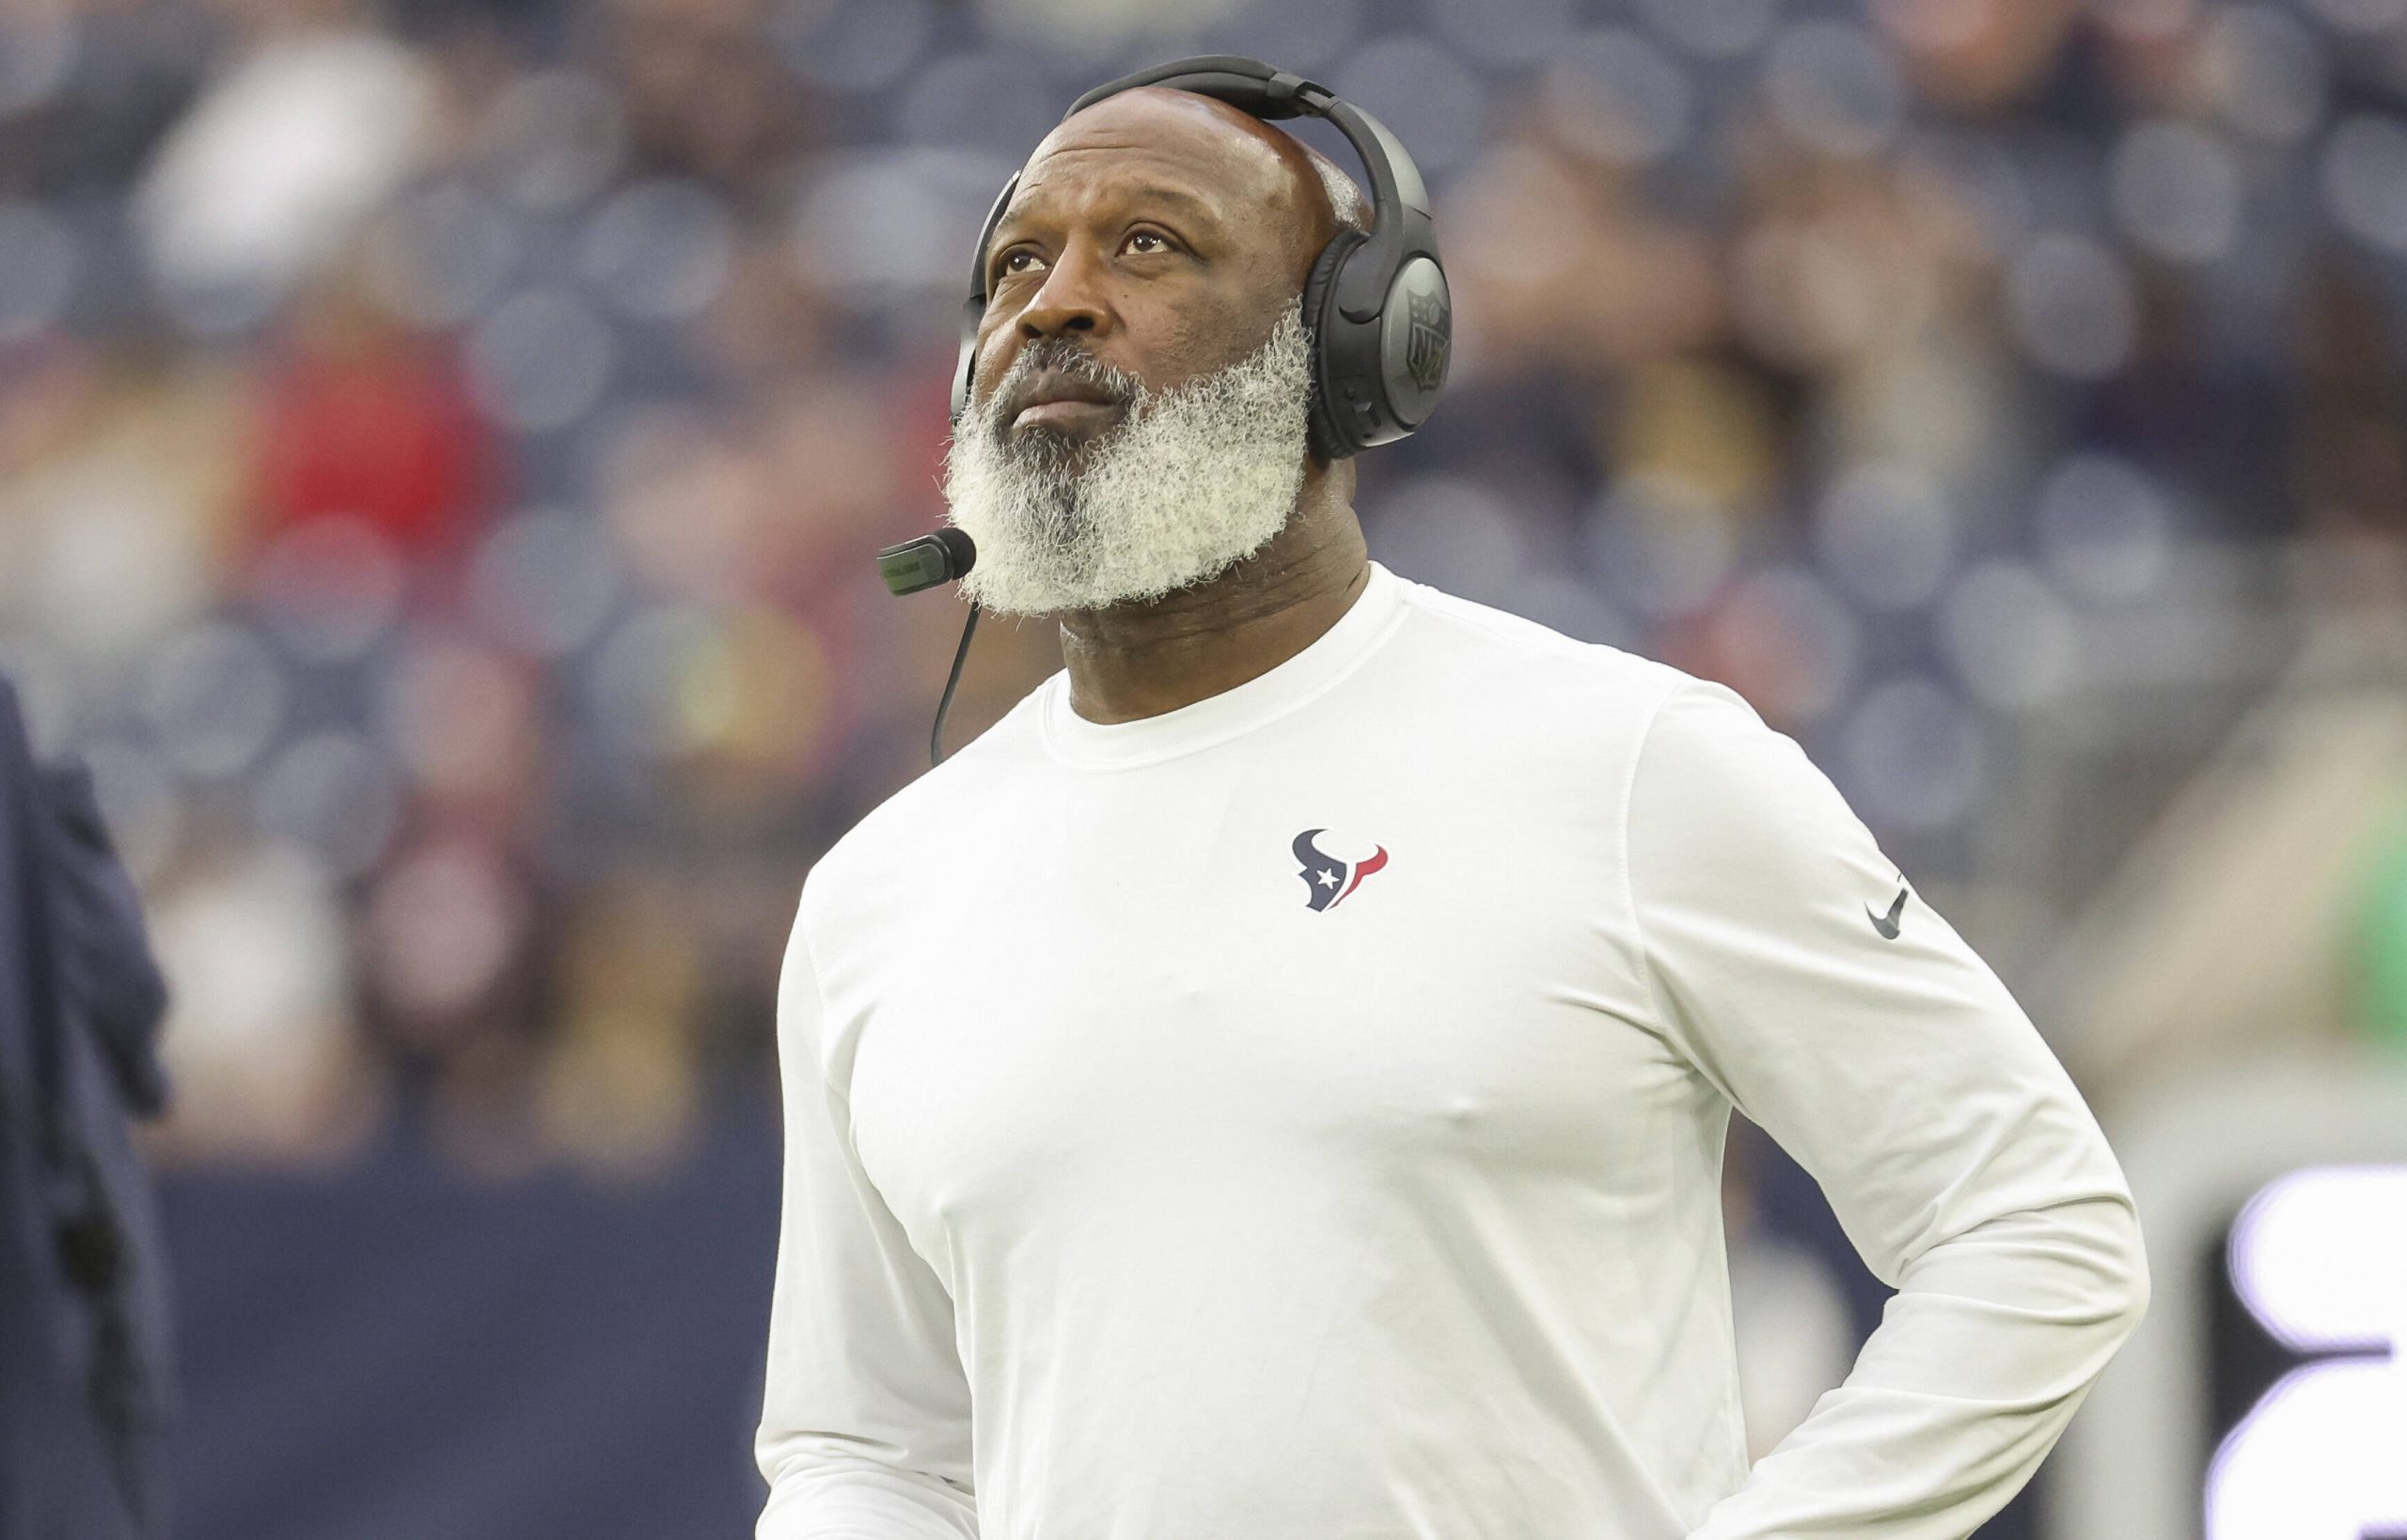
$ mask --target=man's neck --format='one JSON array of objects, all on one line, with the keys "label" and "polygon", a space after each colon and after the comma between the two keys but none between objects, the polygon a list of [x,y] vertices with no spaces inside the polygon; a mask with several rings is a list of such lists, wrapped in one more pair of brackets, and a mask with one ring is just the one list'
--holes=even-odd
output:
[{"label": "man's neck", "polygon": [[1322,636],[1349,609],[1368,581],[1367,551],[1352,510],[1341,499],[1313,495],[1338,490],[1314,483],[1308,488],[1296,514],[1270,543],[1210,583],[1147,604],[1073,613],[1062,618],[1061,633],[1074,711],[1090,721],[1113,724],[1160,715],[1235,688],[1290,659]]}]

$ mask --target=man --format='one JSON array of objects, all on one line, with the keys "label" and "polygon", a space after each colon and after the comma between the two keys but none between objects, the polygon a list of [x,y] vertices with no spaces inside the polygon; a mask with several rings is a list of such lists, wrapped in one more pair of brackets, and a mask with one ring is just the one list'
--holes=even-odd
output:
[{"label": "man", "polygon": [[[986,251],[989,298],[947,493],[981,554],[968,589],[993,609],[1059,616],[1066,667],[995,728],[862,822],[810,878],[781,986],[788,1186],[759,1456],[770,1486],[764,1540],[1757,1540],[1808,1534],[1902,1540],[1966,1534],[2024,1482],[2144,1306],[2145,1272],[2125,1184],[2081,1099],[2000,983],[1899,879],[1825,779],[1727,691],[1398,579],[1367,561],[1347,464],[1309,455],[1298,288],[1343,217],[1324,170],[1283,133],[1203,96],[1143,88],[1075,113],[1036,149]],[[1738,1106],[1819,1178],[1869,1265],[1901,1291],[1849,1381],[1750,1473],[1742,1443],[1717,1192],[1724,1126]]]}]

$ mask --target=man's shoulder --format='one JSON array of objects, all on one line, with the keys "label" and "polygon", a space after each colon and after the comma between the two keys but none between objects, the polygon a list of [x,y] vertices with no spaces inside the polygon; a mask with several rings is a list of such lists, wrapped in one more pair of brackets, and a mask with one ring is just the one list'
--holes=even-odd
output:
[{"label": "man's shoulder", "polygon": [[1427,622],[1414,677],[1451,675],[1450,707],[1487,749],[1532,775],[1571,773],[1590,786],[1602,766],[1641,793],[1658,841],[1726,849],[1734,842],[1817,851],[1861,838],[1860,826],[1839,792],[1789,735],[1768,724],[1745,698],[1723,684],[1605,645],[1581,642],[1532,620],[1413,583],[1407,600]]},{"label": "man's shoulder", "polygon": [[1579,640],[1539,621],[1408,579],[1403,584],[1405,601],[1417,620],[1424,645],[1486,672],[1496,667],[1526,680],[1529,688],[1547,692],[1572,691],[1575,699],[1592,702],[1601,695],[1619,707],[1648,705],[1694,679],[1674,667],[1604,644]]},{"label": "man's shoulder", "polygon": [[1038,687],[989,728],[887,796],[834,842],[812,867],[805,906],[857,901],[867,888],[896,880],[916,881],[945,859],[990,814],[994,800],[1006,793],[1032,742],[1034,714],[1046,686]]}]

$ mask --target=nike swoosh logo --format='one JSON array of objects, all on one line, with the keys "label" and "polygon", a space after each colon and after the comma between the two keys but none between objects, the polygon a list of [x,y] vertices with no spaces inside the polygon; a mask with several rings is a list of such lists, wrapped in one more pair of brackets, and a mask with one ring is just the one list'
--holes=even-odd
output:
[{"label": "nike swoosh logo", "polygon": [[1886,916],[1876,915],[1866,906],[1865,913],[1876,930],[1883,938],[1893,940],[1900,935],[1900,917],[1910,890],[1901,889]]}]

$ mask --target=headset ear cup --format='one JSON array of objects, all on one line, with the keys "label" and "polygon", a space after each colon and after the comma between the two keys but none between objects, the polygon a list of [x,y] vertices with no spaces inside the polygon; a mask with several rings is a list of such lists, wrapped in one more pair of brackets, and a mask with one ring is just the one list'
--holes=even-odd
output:
[{"label": "headset ear cup", "polygon": [[1348,255],[1369,239],[1362,230],[1340,229],[1315,260],[1307,277],[1299,305],[1310,342],[1313,378],[1309,410],[1309,440],[1313,456],[1323,464],[1353,455],[1359,448],[1343,427],[1343,419],[1331,404],[1329,359],[1331,329],[1345,326],[1344,317],[1331,313],[1336,279]]}]

